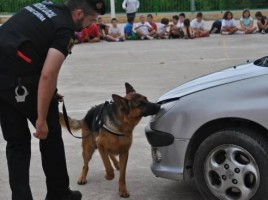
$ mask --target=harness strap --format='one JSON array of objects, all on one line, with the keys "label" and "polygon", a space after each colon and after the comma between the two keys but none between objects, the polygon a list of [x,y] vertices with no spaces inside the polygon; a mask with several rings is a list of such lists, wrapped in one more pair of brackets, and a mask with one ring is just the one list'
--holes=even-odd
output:
[{"label": "harness strap", "polygon": [[121,137],[122,136],[126,136],[124,134],[117,132],[114,131],[109,128],[104,124],[103,124],[101,128],[102,128],[107,131],[111,134],[113,134],[113,135]]}]

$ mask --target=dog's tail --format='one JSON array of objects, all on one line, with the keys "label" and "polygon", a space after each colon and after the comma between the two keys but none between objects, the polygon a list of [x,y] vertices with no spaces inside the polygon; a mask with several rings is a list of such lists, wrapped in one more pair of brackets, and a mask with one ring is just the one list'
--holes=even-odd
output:
[{"label": "dog's tail", "polygon": [[[79,120],[73,119],[68,116],[68,118],[69,124],[71,129],[75,131],[80,130],[82,127],[82,120]],[[60,111],[59,116],[59,120],[62,127],[66,128],[66,124],[62,113]]]}]

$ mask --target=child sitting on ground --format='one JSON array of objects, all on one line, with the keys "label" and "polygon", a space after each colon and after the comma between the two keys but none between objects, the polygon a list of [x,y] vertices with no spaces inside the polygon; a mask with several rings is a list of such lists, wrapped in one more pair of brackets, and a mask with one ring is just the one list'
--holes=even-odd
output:
[{"label": "child sitting on ground", "polygon": [[174,15],[172,18],[172,24],[170,26],[170,38],[182,38],[183,36],[183,32],[181,28],[181,25],[179,23],[179,17],[178,15]]},{"label": "child sitting on ground", "polygon": [[111,20],[111,24],[112,24],[107,35],[106,36],[106,40],[110,42],[117,42],[121,41],[120,42],[124,41],[124,37],[121,33],[121,29],[118,26],[118,20],[116,18],[112,18]]},{"label": "child sitting on ground", "polygon": [[184,34],[184,38],[187,39],[194,39],[194,33],[192,27],[190,25],[190,18],[189,20],[188,18],[184,20],[184,25],[182,29]]},{"label": "child sitting on ground", "polygon": [[215,33],[216,34],[221,33],[222,19],[218,19],[214,21],[209,32],[209,34],[214,34]]},{"label": "child sitting on ground", "polygon": [[156,37],[157,31],[157,26],[155,22],[154,23],[152,14],[148,14],[147,16],[147,20],[151,26],[152,28],[152,32],[154,29],[154,34],[150,35],[153,37]]},{"label": "child sitting on ground", "polygon": [[169,19],[167,18],[163,18],[162,17],[161,22],[158,27],[157,36],[158,39],[168,39],[169,37],[169,33],[167,29],[169,26]]},{"label": "child sitting on ground", "polygon": [[224,14],[222,22],[221,34],[226,35],[228,35],[236,33],[238,30],[238,29],[235,24],[235,21],[234,21],[232,12],[228,11],[227,10]]},{"label": "child sitting on ground", "polygon": [[127,19],[128,21],[125,26],[124,28],[124,32],[126,40],[137,40],[138,38],[135,32],[133,31],[134,17],[130,17]]},{"label": "child sitting on ground", "polygon": [[203,20],[203,15],[200,11],[199,13],[197,13],[196,19],[192,20],[191,22],[191,26],[193,29],[195,38],[196,37],[208,37],[209,35],[209,31],[205,29],[205,24]]},{"label": "child sitting on ground", "polygon": [[102,18],[103,17],[98,17],[98,21],[97,24],[99,31],[100,35],[100,39],[105,39],[107,34],[108,34],[108,33],[110,26],[105,24]]},{"label": "child sitting on ground", "polygon": [[256,17],[258,21],[257,24],[259,31],[259,32],[263,34],[268,33],[268,20],[266,16],[263,16],[261,12],[256,12],[255,17]]},{"label": "child sitting on ground", "polygon": [[96,24],[97,23],[92,23],[92,24],[83,29],[81,32],[76,32],[75,34],[76,38],[75,42],[76,44],[79,43],[87,42],[92,43],[101,41],[100,40],[100,35],[99,30]]},{"label": "child sitting on ground", "polygon": [[250,11],[248,10],[244,10],[242,14],[242,18],[241,16],[240,21],[241,28],[240,26],[239,31],[241,31],[246,34],[250,34],[254,32],[254,31],[258,28],[254,27],[254,20],[250,15]]},{"label": "child sitting on ground", "polygon": [[137,34],[139,39],[143,40],[144,39],[148,39],[150,40],[155,39],[151,36],[155,34],[155,30],[153,30],[152,26],[148,23],[150,22],[145,22],[145,18],[144,15],[141,15],[140,17],[140,21],[136,26],[134,29],[135,30]]}]

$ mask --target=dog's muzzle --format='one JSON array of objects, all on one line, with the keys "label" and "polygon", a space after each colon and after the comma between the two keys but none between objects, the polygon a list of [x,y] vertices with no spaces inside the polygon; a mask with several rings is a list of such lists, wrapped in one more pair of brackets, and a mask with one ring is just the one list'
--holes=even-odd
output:
[{"label": "dog's muzzle", "polygon": [[148,102],[147,105],[145,112],[143,114],[144,117],[146,117],[150,115],[154,115],[158,113],[160,109],[161,105],[160,105],[156,103],[154,103]]}]

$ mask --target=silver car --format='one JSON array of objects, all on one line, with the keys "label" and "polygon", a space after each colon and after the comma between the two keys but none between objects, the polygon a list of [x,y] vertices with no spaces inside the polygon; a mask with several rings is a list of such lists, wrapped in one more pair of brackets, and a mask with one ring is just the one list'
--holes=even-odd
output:
[{"label": "silver car", "polygon": [[162,105],[160,112],[151,119],[145,130],[147,138],[152,147],[152,156],[153,160],[151,168],[155,176],[175,180],[186,180],[194,177],[197,186],[204,199],[211,200],[246,200],[250,199],[259,200],[268,199],[268,77],[268,56],[252,62],[232,67],[197,79],[184,84],[168,92],[159,98],[158,103]]}]

